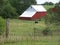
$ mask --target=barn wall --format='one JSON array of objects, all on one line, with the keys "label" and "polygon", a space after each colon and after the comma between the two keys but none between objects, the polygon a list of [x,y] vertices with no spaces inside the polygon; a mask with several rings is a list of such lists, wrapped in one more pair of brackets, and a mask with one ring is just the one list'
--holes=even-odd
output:
[{"label": "barn wall", "polygon": [[31,20],[31,17],[20,17],[20,19],[25,20]]},{"label": "barn wall", "polygon": [[32,19],[38,19],[46,15],[48,13],[46,12],[37,12],[37,13],[33,15]]}]

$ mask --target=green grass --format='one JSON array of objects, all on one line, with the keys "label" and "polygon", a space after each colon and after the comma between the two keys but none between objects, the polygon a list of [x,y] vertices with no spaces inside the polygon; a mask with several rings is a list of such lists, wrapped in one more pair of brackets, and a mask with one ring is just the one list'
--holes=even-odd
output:
[{"label": "green grass", "polygon": [[[34,27],[38,28],[36,29],[42,31],[43,30],[47,27],[46,26],[44,22],[45,21],[39,21],[39,23],[37,24],[34,23],[34,21],[30,21],[22,20],[15,19],[11,19],[10,21],[9,32],[9,37],[7,41],[4,39],[3,42],[0,43],[0,45],[60,45],[60,32],[58,35],[56,32],[56,35],[43,36],[43,35],[38,36],[34,37],[33,34],[34,36],[33,31],[34,33]],[[58,29],[57,28],[57,26],[49,25],[52,30]],[[59,27],[60,27],[60,26],[59,25]],[[41,33],[40,32],[40,34],[41,34]],[[3,39],[3,38],[2,37],[2,39]]]},{"label": "green grass", "polygon": [[53,5],[44,5],[44,6],[46,9],[47,11],[49,8],[53,8],[55,6]]}]

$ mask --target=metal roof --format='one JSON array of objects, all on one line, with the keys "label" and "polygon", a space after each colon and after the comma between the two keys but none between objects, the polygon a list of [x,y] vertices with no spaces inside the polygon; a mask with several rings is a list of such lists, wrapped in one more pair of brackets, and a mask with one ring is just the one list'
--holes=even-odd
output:
[{"label": "metal roof", "polygon": [[46,11],[46,9],[41,5],[31,5],[36,11],[41,12]]}]

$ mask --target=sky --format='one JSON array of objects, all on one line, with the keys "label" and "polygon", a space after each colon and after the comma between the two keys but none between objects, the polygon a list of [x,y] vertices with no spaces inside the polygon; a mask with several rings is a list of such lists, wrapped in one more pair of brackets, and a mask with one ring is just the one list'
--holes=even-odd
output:
[{"label": "sky", "polygon": [[60,0],[36,0],[37,2],[37,4],[41,4],[45,2],[53,2],[54,4],[60,1]]}]

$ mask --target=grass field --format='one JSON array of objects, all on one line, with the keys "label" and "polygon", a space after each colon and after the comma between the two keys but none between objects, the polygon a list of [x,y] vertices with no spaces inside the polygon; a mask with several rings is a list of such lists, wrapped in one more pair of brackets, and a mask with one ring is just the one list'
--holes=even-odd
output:
[{"label": "grass field", "polygon": [[[10,30],[9,30],[9,38],[7,39],[7,42],[5,38],[0,38],[4,40],[0,43],[0,45],[60,45],[60,33],[57,32],[56,34],[53,34],[53,35],[43,36],[42,33],[40,33],[40,36],[34,36],[34,29],[36,26],[37,30],[40,30],[41,31],[44,30],[46,28],[46,25],[45,25],[44,21],[38,21],[38,24],[35,24],[34,21],[25,21],[25,20],[12,19],[10,20],[10,28],[9,28]],[[53,29],[55,30],[57,29],[60,28],[60,27],[57,27],[57,26],[52,26],[52,25],[50,25],[51,27],[50,27],[52,31]],[[53,27],[53,28],[52,28]]]},{"label": "grass field", "polygon": [[53,5],[44,5],[44,6],[46,9],[47,11],[49,8],[53,8],[55,6]]}]

